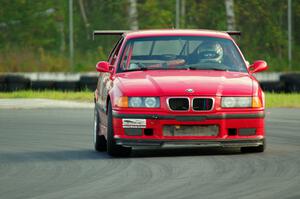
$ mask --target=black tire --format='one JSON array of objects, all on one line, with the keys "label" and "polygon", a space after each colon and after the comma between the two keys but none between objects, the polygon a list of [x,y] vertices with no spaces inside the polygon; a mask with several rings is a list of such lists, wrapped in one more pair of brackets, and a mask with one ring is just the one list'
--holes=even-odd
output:
[{"label": "black tire", "polygon": [[107,119],[108,117],[107,128],[107,151],[109,155],[114,156],[121,157],[125,157],[129,156],[131,152],[131,148],[129,147],[124,147],[116,144],[116,140],[114,138],[113,124],[112,117],[112,109],[111,104],[109,101],[108,110],[108,114]]},{"label": "black tire", "polygon": [[18,75],[10,75],[6,76],[6,78],[7,91],[8,91],[25,90],[29,88],[30,84],[30,80],[22,76]]},{"label": "black tire", "polygon": [[103,135],[99,135],[100,128],[99,125],[99,116],[98,112],[95,107],[94,114],[94,123],[93,138],[94,148],[95,150],[100,152],[108,150],[107,149],[107,145],[105,137]]},{"label": "black tire", "polygon": [[266,145],[265,140],[264,140],[262,145],[255,147],[241,147],[241,152],[244,153],[259,153],[264,152],[264,151],[266,147]]}]

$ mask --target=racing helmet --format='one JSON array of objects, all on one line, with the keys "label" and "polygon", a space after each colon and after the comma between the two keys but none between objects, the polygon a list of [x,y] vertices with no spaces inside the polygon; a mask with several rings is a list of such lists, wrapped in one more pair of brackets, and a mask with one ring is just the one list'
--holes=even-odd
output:
[{"label": "racing helmet", "polygon": [[198,62],[201,63],[221,63],[223,56],[223,49],[221,45],[219,43],[215,42],[205,42],[199,46],[198,51]]}]

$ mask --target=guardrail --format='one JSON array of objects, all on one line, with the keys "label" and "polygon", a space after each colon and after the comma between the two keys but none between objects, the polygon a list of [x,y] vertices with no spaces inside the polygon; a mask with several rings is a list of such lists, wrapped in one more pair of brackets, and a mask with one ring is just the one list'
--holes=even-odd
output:
[{"label": "guardrail", "polygon": [[[0,92],[9,92],[19,90],[25,90],[29,89],[34,90],[53,90],[72,91],[91,90],[91,91],[95,90],[97,83],[97,78],[98,74],[93,72],[88,73],[6,73],[0,74]],[[300,92],[300,73],[280,73],[275,72],[271,73],[259,73],[254,75],[258,80],[263,90],[271,92]]]}]

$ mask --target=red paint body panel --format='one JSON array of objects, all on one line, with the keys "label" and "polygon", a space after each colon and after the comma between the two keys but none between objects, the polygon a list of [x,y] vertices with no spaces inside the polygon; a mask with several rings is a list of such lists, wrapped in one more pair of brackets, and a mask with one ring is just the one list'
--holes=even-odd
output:
[{"label": "red paint body panel", "polygon": [[[123,38],[116,47],[110,56],[109,62],[114,68],[111,73],[100,73],[97,88],[96,104],[102,112],[102,120],[108,120],[105,118],[107,111],[108,101],[111,102],[114,115],[113,120],[114,137],[118,139],[147,140],[176,140],[180,141],[189,140],[211,140],[254,139],[261,140],[265,138],[264,121],[264,94],[259,85],[255,77],[247,72],[204,70],[144,70],[116,73],[121,60],[123,60],[122,53],[126,47],[126,42],[132,39],[162,36],[200,36],[222,38],[230,40],[236,45],[231,37],[225,33],[216,31],[200,30],[152,30],[150,31],[138,31],[125,34]],[[218,136],[163,136],[162,130],[164,125],[218,125],[219,131]],[[187,111],[171,111],[168,106],[167,101],[169,97],[187,97],[191,100],[195,97],[208,97],[213,99],[213,106],[212,110],[206,111],[194,111],[191,109]],[[139,116],[136,118],[141,118],[141,115],[145,115],[146,123],[146,128],[153,129],[153,135],[147,135],[143,134],[139,136],[125,135],[122,120],[130,115],[134,120],[134,115]],[[133,97],[159,97],[160,103],[160,108],[126,108],[118,107],[118,101],[122,96]],[[258,97],[263,106],[256,108],[221,108],[221,97]],[[171,116],[187,116],[191,117],[196,116],[211,117],[214,119],[205,119],[197,121],[193,120],[162,119]],[[238,135],[239,129],[255,129],[255,135],[245,136]],[[237,129],[237,135],[229,135],[228,129]],[[160,116],[163,118],[146,118],[152,116]],[[245,63],[244,58],[237,46],[237,49]],[[186,92],[187,89],[193,89],[193,92]],[[249,117],[249,114],[256,115],[255,117]],[[107,122],[102,122],[101,125],[105,126]],[[100,132],[106,136],[106,132]],[[227,117],[222,118],[222,116],[230,115]]]},{"label": "red paint body panel", "polygon": [[220,96],[252,96],[252,85],[253,83],[251,77],[246,73],[219,71],[209,71],[201,70],[203,71],[187,70],[171,70],[167,71],[161,70],[163,71],[138,71],[118,74],[115,81],[117,86],[122,90],[126,96],[145,96],[145,91],[146,89],[149,96],[172,96],[189,95],[191,94],[184,91],[188,88],[192,88],[194,90],[193,95]]}]

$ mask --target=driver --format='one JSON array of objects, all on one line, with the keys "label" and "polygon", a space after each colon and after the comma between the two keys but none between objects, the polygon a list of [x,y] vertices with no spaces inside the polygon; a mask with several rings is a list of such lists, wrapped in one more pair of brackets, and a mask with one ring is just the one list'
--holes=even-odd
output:
[{"label": "driver", "polygon": [[198,57],[198,63],[221,63],[223,56],[223,49],[221,45],[219,43],[215,42],[204,42],[204,43],[200,45],[197,51]]}]

